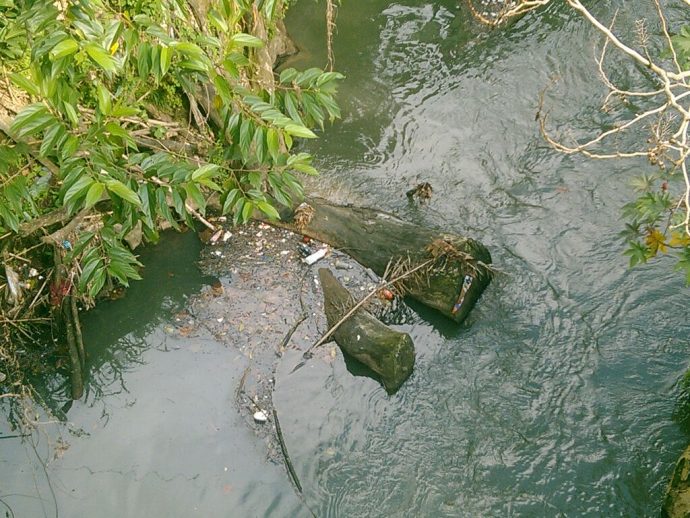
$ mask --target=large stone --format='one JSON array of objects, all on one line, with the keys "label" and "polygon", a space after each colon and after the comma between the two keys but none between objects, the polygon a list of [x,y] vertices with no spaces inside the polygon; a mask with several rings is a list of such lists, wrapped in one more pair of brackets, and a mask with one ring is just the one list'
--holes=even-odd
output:
[{"label": "large stone", "polygon": [[662,507],[661,516],[664,518],[690,518],[690,446],[688,446],[677,461],[673,474],[669,483]]}]

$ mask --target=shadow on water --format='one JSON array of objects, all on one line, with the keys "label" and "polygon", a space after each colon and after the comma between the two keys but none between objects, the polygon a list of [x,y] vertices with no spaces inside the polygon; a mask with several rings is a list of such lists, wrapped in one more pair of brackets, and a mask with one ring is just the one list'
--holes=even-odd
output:
[{"label": "shadow on water", "polygon": [[[197,235],[192,232],[181,233],[171,231],[163,233],[160,245],[149,245],[136,251],[144,267],[142,281],[133,281],[121,299],[100,302],[96,307],[81,315],[87,357],[86,362],[85,395],[87,399],[99,398],[113,391],[122,391],[126,383],[122,374],[141,361],[142,354],[152,345],[146,339],[162,321],[169,320],[173,313],[183,308],[188,297],[199,292],[202,286],[212,283],[214,279],[201,274],[197,264],[201,244]],[[59,416],[70,409],[72,403],[69,397],[69,380],[66,375],[52,378],[39,377],[34,382],[41,396],[52,410]]]}]

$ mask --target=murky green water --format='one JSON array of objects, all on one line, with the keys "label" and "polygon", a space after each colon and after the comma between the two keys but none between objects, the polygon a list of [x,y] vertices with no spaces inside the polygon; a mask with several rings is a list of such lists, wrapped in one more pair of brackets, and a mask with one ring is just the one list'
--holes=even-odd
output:
[{"label": "murky green water", "polygon": [[[553,123],[583,138],[598,130],[597,108],[603,94],[592,63],[593,30],[559,4],[504,31],[481,34],[456,2],[346,0],[340,8],[335,46],[337,68],[349,77],[340,91],[344,118],[310,146],[326,176],[345,185],[353,203],[376,205],[410,219],[466,233],[485,242],[502,271],[460,331],[426,313],[406,325],[416,344],[417,360],[414,376],[392,397],[373,380],[350,375],[340,357],[331,365],[315,361],[291,375],[292,361],[280,363],[274,397],[288,446],[310,508],[320,517],[461,516],[656,516],[670,468],[689,438],[672,419],[678,380],[688,364],[687,337],[690,331],[689,292],[667,262],[628,271],[618,237],[620,208],[629,198],[628,178],[648,166],[637,162],[600,163],[557,154],[544,145],[534,120],[539,92],[557,72],[562,83],[550,96]],[[165,334],[164,321],[207,282],[192,267],[199,247],[188,235],[168,244],[160,263],[147,262],[146,280],[135,285],[124,300],[100,307],[85,320],[88,341],[99,345],[91,357],[93,381],[86,401],[70,408],[68,416],[84,433],[81,438],[69,435],[70,450],[48,466],[62,516],[306,516],[281,466],[265,462],[264,447],[233,408],[233,396],[245,357],[208,340],[182,340]],[[31,450],[10,446],[10,439],[1,441],[0,492],[19,516],[54,516],[51,492]],[[323,65],[323,5],[301,0],[291,11],[287,24],[304,52],[291,62],[297,66]],[[422,180],[435,187],[429,207],[409,207],[404,192]],[[619,15],[624,34],[649,6],[643,3]],[[596,2],[595,13],[606,19],[627,1]]]}]

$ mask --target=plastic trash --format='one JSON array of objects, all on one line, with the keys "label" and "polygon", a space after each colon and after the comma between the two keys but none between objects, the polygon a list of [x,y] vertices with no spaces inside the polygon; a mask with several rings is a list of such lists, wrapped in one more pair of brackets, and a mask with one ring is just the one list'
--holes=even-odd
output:
[{"label": "plastic trash", "polygon": [[300,253],[303,257],[306,257],[313,254],[314,253],[311,247],[310,248],[307,244],[301,243],[298,245],[298,249]]},{"label": "plastic trash", "polygon": [[16,305],[21,301],[23,295],[21,286],[18,274],[8,265],[5,265],[5,276],[7,281],[7,285],[9,292],[9,296],[8,298],[11,304]]},{"label": "plastic trash", "polygon": [[311,265],[315,263],[326,256],[327,252],[327,248],[323,248],[310,255],[303,259],[303,260],[307,265]]},{"label": "plastic trash", "polygon": [[348,264],[342,261],[338,260],[336,260],[334,264],[334,267],[337,269],[342,270],[346,270],[351,269],[351,266]]},{"label": "plastic trash", "polygon": [[451,312],[453,314],[457,313],[460,309],[464,301],[464,299],[473,282],[473,277],[469,275],[465,275],[462,285],[461,289],[460,294]]}]

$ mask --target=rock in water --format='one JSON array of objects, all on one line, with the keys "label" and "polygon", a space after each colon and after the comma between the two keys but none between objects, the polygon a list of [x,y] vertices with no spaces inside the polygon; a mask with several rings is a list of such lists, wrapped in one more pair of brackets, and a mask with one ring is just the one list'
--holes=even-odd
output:
[{"label": "rock in water", "polygon": [[[389,328],[361,307],[353,315],[340,325],[333,335],[336,342],[344,352],[366,365],[379,375],[382,383],[389,393],[395,392],[412,373],[415,360],[415,353],[412,338],[406,333],[402,333]],[[319,269],[319,275],[324,294],[326,314],[329,328],[336,324],[355,303],[351,295],[338,281],[328,269]]]},{"label": "rock in water", "polygon": [[677,462],[666,492],[662,508],[661,516],[665,518],[684,518],[690,515],[690,446],[688,446]]}]

